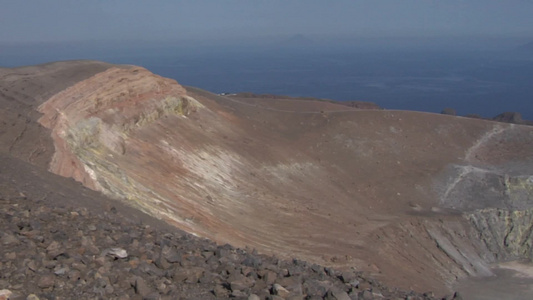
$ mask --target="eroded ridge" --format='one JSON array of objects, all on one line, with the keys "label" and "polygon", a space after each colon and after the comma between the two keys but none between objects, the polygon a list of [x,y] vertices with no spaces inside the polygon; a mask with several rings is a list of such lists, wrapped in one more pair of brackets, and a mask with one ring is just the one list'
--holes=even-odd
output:
[{"label": "eroded ridge", "polygon": [[[127,142],[131,134],[152,124],[161,118],[174,117],[185,117],[203,105],[186,95],[186,91],[176,81],[155,75],[140,67],[119,68],[113,67],[76,84],[53,96],[38,108],[43,115],[39,121],[43,126],[52,129],[55,150],[49,170],[64,177],[71,177],[88,187],[101,191],[110,196],[131,200],[141,208],[154,213],[153,205],[165,200],[155,192],[150,190],[150,196],[138,197],[147,189],[133,179],[111,158],[125,155],[127,151]],[[164,214],[163,210],[156,214]]]}]

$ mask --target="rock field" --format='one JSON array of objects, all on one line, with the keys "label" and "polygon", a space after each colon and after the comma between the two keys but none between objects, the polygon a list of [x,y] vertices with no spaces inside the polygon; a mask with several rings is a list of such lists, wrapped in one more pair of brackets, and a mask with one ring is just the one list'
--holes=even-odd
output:
[{"label": "rock field", "polygon": [[226,298],[245,299],[435,299],[432,294],[420,294],[388,288],[356,271],[340,271],[311,264],[295,259],[291,261],[280,260],[274,257],[259,255],[251,249],[237,249],[228,245],[217,245],[210,241],[198,238],[177,230],[173,231],[155,228],[138,221],[132,221],[112,207],[100,213],[81,207],[76,208],[60,205],[51,205],[45,201],[31,199],[22,194],[18,196],[0,196],[0,227],[2,231],[0,238],[0,299],[222,299]]}]

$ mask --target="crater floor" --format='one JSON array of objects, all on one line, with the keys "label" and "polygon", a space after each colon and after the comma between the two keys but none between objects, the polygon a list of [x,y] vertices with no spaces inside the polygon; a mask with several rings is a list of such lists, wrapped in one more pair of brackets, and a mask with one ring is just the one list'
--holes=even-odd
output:
[{"label": "crater floor", "polygon": [[532,263],[514,262],[499,265],[493,268],[494,276],[486,277],[469,277],[462,280],[456,284],[455,288],[465,299],[480,300],[497,300],[501,299],[518,300],[524,300],[533,299],[533,267]]}]

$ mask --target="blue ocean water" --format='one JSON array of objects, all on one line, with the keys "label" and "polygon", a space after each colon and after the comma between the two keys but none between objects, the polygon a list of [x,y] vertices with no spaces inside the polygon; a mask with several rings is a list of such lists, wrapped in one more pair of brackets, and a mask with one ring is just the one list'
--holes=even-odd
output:
[{"label": "blue ocean water", "polygon": [[439,112],[448,107],[455,108],[459,115],[478,114],[484,117],[491,117],[506,111],[521,112],[524,118],[533,119],[533,61],[525,61],[500,58],[494,59],[494,54],[485,56],[473,54],[453,53],[383,53],[283,53],[245,56],[236,54],[224,57],[220,55],[193,57],[186,59],[176,59],[170,65],[166,61],[148,60],[144,64],[147,68],[159,74],[176,79],[182,84],[200,87],[213,92],[238,92],[243,91],[294,96],[305,96],[343,100],[357,100],[374,102],[387,109],[395,109]]},{"label": "blue ocean water", "polygon": [[166,47],[152,48],[129,48],[67,47],[58,45],[28,49],[4,48],[0,55],[0,66],[10,67],[70,59],[96,59],[116,63],[141,65],[157,74],[175,79],[181,84],[198,87],[217,93],[247,92],[325,98],[339,100],[357,100],[374,102],[387,109],[395,109],[439,112],[448,107],[455,109],[459,115],[477,114],[488,118],[506,111],[520,112],[524,119],[533,119],[533,60],[530,56],[518,55],[511,51],[471,51],[407,50],[336,48],[305,49],[255,48],[251,49],[206,47],[200,48]]}]

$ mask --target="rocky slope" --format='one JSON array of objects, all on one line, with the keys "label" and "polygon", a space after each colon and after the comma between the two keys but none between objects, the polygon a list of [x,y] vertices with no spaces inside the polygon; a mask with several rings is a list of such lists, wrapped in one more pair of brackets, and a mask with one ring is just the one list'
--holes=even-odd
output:
[{"label": "rocky slope", "polygon": [[[530,236],[527,224],[532,201],[530,174],[533,154],[533,131],[530,127],[435,114],[380,110],[362,110],[323,101],[226,97],[181,85],[138,67],[122,67],[86,62],[78,64],[71,62],[45,66],[59,77],[74,73],[78,79],[59,86],[46,98],[38,98],[39,93],[28,93],[30,118],[12,116],[16,122],[25,122],[46,138],[42,140],[42,154],[17,156],[25,160],[46,165],[55,173],[74,178],[86,186],[127,203],[194,235],[244,248],[249,247],[287,259],[294,257],[321,265],[347,270],[352,268],[372,274],[389,285],[417,291],[433,290],[440,295],[449,294],[455,280],[469,276],[491,276],[490,264],[503,259],[528,258]],[[28,85],[41,82],[44,90],[49,83],[25,69],[2,70],[5,78],[29,78]],[[14,145],[32,154],[36,135],[19,134]],[[14,96],[9,80],[2,82],[4,88]],[[493,211],[509,216],[501,220],[494,217]],[[42,115],[36,125],[37,106]],[[7,103],[20,103],[15,96],[12,101],[3,99]]]}]

